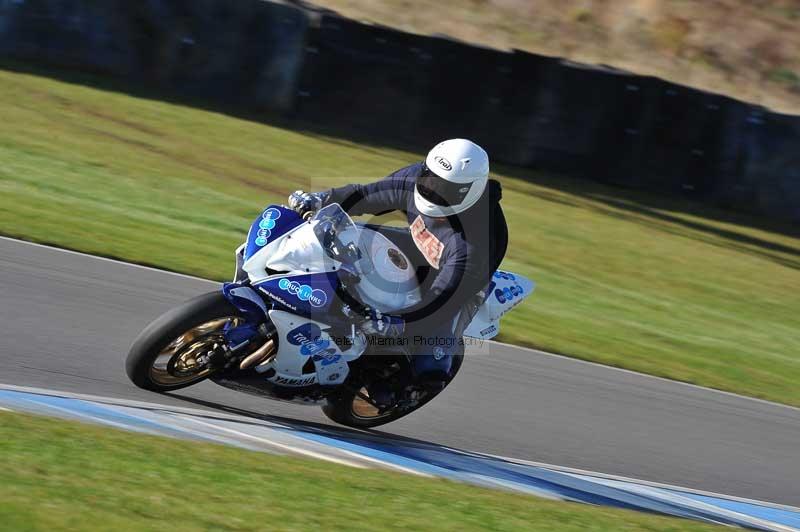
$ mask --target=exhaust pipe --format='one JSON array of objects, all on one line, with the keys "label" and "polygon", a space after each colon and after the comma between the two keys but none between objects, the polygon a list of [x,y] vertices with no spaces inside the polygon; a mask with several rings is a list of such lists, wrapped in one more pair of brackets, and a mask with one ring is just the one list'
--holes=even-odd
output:
[{"label": "exhaust pipe", "polygon": [[264,344],[242,360],[239,366],[239,370],[244,370],[257,365],[267,362],[271,357],[275,355],[276,349],[275,344],[275,340],[271,338],[267,340]]}]

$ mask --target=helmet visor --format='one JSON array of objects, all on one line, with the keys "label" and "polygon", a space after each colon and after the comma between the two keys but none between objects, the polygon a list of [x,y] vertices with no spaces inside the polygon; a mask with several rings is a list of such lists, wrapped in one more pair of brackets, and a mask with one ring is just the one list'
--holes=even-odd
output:
[{"label": "helmet visor", "polygon": [[416,186],[419,193],[424,199],[438,206],[456,206],[462,203],[472,187],[473,183],[457,183],[445,180],[435,174],[426,167],[421,176],[417,179]]}]

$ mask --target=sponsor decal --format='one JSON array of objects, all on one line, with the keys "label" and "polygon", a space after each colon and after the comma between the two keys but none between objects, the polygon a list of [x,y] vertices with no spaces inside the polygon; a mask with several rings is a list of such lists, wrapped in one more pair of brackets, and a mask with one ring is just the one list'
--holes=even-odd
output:
[{"label": "sponsor decal", "polygon": [[259,229],[257,232],[257,236],[255,240],[256,245],[262,247],[267,244],[268,240],[271,235],[271,231],[268,229]]},{"label": "sponsor decal", "polygon": [[498,288],[494,290],[494,294],[498,302],[502,304],[512,300],[517,297],[521,296],[524,292],[521,286],[517,285],[513,285],[502,288],[503,289]]},{"label": "sponsor decal", "polygon": [[495,289],[494,294],[496,298],[499,303],[504,304],[507,300],[505,297],[503,290],[499,289]]},{"label": "sponsor decal", "polygon": [[279,279],[278,287],[282,290],[286,291],[295,296],[302,301],[310,303],[312,307],[322,307],[327,303],[328,299],[327,293],[320,289],[313,289],[311,286],[299,283],[286,278]]},{"label": "sponsor decal", "polygon": [[316,324],[310,323],[306,323],[292,330],[287,333],[287,340],[294,345],[300,346],[300,354],[304,356],[311,356],[315,362],[321,362],[323,367],[334,363],[341,359],[335,348],[330,348],[331,343],[330,340],[321,338],[321,329]]},{"label": "sponsor decal", "polygon": [[411,235],[417,247],[423,255],[428,263],[434,268],[438,270],[440,262],[444,249],[444,244],[439,240],[427,229],[421,216],[417,216],[410,228]]},{"label": "sponsor decal", "polygon": [[510,273],[498,270],[493,275],[494,278],[497,278],[507,280],[514,280],[516,279],[514,275]]},{"label": "sponsor decal", "polygon": [[280,218],[281,217],[281,213],[278,209],[274,208],[267,208],[262,214],[262,218],[266,220],[267,219],[276,220]]},{"label": "sponsor decal", "polygon": [[269,379],[272,382],[279,385],[290,386],[298,386],[296,387],[312,385],[316,382],[316,376],[305,377],[299,378],[292,378],[280,376],[276,376]]},{"label": "sponsor decal", "polygon": [[339,361],[343,356],[339,355],[335,349],[326,349],[318,354],[313,355],[312,360],[315,362],[320,362],[323,367],[333,364]]},{"label": "sponsor decal", "polygon": [[496,331],[496,329],[497,329],[495,325],[490,325],[490,326],[480,331],[480,336],[485,336]]},{"label": "sponsor decal", "polygon": [[445,158],[441,156],[436,156],[434,159],[441,167],[447,171],[451,171],[453,167],[452,166],[450,162]]},{"label": "sponsor decal", "polygon": [[338,378],[339,380],[340,375],[339,373],[334,373],[328,376],[328,381],[336,381]]},{"label": "sponsor decal", "polygon": [[262,247],[267,244],[268,240],[271,236],[271,231],[275,228],[276,224],[275,220],[279,219],[281,215],[280,210],[273,208],[267,208],[262,214],[262,218],[258,224],[259,228],[256,234],[255,244],[260,247]]},{"label": "sponsor decal", "polygon": [[295,312],[298,310],[296,306],[289,303],[279,296],[271,292],[263,287],[258,287],[272,299],[283,306]]}]

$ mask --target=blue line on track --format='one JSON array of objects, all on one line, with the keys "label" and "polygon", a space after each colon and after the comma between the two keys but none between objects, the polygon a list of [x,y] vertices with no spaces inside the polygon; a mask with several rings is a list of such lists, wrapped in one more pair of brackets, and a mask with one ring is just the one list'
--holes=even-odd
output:
[{"label": "blue line on track", "polygon": [[[415,471],[449,479],[485,485],[498,484],[526,492],[588,503],[661,513],[713,522],[775,530],[775,524],[800,530],[800,510],[719,496],[684,491],[678,488],[655,487],[631,481],[564,472],[544,467],[513,462],[501,458],[459,451],[432,444],[380,439],[368,435],[346,434],[334,430],[328,432],[281,426],[262,427],[266,429]],[[63,416],[94,420],[126,428],[170,436],[205,440],[251,448],[239,441],[225,437],[222,428],[215,434],[189,430],[178,425],[179,421],[167,408],[153,410],[126,405],[108,405],[82,399],[0,389],[0,403],[19,410],[59,414]],[[226,419],[224,423],[238,423],[236,419]],[[206,418],[204,424],[214,424],[213,419]],[[140,410],[142,415],[128,414]]]},{"label": "blue line on track", "polygon": [[763,519],[769,521],[800,529],[800,512],[769,506],[755,504],[748,502],[722,498],[676,490],[668,490],[694,500],[700,501],[747,515]]},{"label": "blue line on track", "polygon": [[[477,475],[527,486],[564,499],[594,504],[661,513],[714,522],[742,526],[742,520],[725,516],[711,510],[688,507],[676,500],[675,493],[671,498],[666,490],[662,498],[636,492],[637,484],[631,482],[622,483],[631,489],[619,489],[598,483],[586,476],[566,474],[540,467],[519,464],[492,457],[452,451],[445,448],[423,445],[405,445],[393,442],[385,443],[365,438],[327,435],[290,429],[280,429],[316,442],[334,446],[394,464],[448,478],[471,481],[472,475]],[[745,515],[760,517],[751,513],[740,512]],[[714,501],[701,501],[713,505]],[[781,519],[773,521],[783,524]],[[773,515],[779,519],[785,516]]]}]

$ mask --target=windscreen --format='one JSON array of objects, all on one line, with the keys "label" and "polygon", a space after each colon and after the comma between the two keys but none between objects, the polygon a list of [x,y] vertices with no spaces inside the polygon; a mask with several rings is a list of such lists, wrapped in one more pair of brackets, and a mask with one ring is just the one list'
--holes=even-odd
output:
[{"label": "windscreen", "polygon": [[360,232],[359,228],[339,204],[332,204],[323,208],[316,213],[312,220],[315,235],[326,255],[326,259],[331,259],[353,267],[358,263],[361,258],[367,256],[366,249],[362,249],[360,241]]},{"label": "windscreen", "polygon": [[312,221],[314,225],[314,233],[326,256],[324,260],[338,263],[344,268],[358,275],[360,280],[354,287],[354,295],[364,303],[384,312],[388,312],[407,307],[416,303],[420,298],[419,287],[414,268],[399,248],[383,235],[369,228],[364,228],[356,224],[338,204],[332,204],[317,212]]}]

